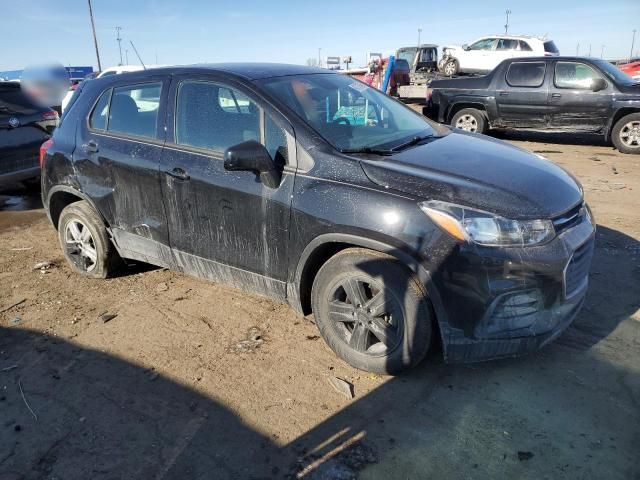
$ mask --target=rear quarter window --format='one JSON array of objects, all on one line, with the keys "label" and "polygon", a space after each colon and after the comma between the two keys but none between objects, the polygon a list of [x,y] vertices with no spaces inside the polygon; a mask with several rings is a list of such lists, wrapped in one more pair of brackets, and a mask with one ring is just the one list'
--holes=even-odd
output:
[{"label": "rear quarter window", "polygon": [[544,49],[546,53],[559,54],[559,50],[558,49],[553,41],[545,41],[544,44]]},{"label": "rear quarter window", "polygon": [[513,62],[509,67],[506,76],[507,84],[514,87],[523,87],[534,88],[539,87],[543,84],[546,68],[546,62]]}]

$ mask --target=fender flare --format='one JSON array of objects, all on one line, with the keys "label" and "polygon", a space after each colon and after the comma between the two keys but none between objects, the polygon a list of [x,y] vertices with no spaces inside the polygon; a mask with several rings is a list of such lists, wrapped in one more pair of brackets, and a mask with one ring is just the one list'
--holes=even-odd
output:
[{"label": "fender flare", "polygon": [[446,350],[446,342],[444,337],[448,324],[448,318],[439,291],[433,281],[430,273],[419,260],[406,251],[383,242],[352,234],[336,233],[328,233],[317,236],[307,244],[298,260],[292,282],[288,284],[288,300],[290,304],[298,313],[302,313],[301,296],[300,290],[303,274],[308,261],[318,248],[329,243],[346,243],[357,247],[361,247],[387,254],[395,258],[412,271],[416,276],[423,287],[433,307],[437,323],[438,323],[443,346]]},{"label": "fender flare", "polygon": [[105,224],[106,225],[106,220],[103,214],[97,207],[95,203],[88,195],[74,187],[67,185],[56,185],[50,189],[47,194],[46,199],[43,196],[43,206],[44,206],[48,217],[53,226],[57,229],[57,227],[52,218],[50,208],[50,203],[53,196],[59,192],[69,193],[80,198],[81,199],[88,202],[91,206],[100,216]]}]

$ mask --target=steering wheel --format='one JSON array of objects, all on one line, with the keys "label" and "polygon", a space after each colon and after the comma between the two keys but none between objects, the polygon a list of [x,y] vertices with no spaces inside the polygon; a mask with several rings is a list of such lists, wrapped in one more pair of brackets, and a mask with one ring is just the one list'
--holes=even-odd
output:
[{"label": "steering wheel", "polygon": [[350,123],[349,119],[343,116],[337,118],[332,121],[332,124],[343,124],[350,125]]}]

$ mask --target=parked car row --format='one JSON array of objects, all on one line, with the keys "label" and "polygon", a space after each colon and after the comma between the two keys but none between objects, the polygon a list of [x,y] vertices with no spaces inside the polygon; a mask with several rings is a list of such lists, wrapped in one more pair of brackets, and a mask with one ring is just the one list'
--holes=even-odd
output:
[{"label": "parked car row", "polygon": [[438,121],[473,133],[484,133],[491,129],[512,129],[553,132],[581,132],[601,135],[623,153],[640,153],[640,82],[631,78],[609,62],[594,58],[544,56],[540,57],[518,58],[505,60],[487,76],[434,80],[430,86],[432,90],[428,114]]},{"label": "parked car row", "polygon": [[40,176],[40,170],[38,160],[40,146],[50,137],[59,122],[58,112],[50,108],[38,106],[23,93],[19,82],[13,81],[0,81],[0,185],[11,184],[18,182],[32,183],[37,182]]}]

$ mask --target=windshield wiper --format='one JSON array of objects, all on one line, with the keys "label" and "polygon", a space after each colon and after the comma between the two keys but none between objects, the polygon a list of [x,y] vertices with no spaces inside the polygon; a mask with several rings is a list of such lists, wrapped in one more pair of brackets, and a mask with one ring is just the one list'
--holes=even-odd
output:
[{"label": "windshield wiper", "polygon": [[359,147],[361,148],[347,149],[341,149],[340,152],[348,154],[371,154],[387,156],[394,154],[393,150],[387,149],[383,149],[372,147]]},{"label": "windshield wiper", "polygon": [[423,136],[416,136],[414,137],[410,140],[404,143],[398,145],[392,148],[391,151],[394,152],[402,150],[409,147],[417,144],[423,141],[432,137],[432,135],[425,135]]}]

